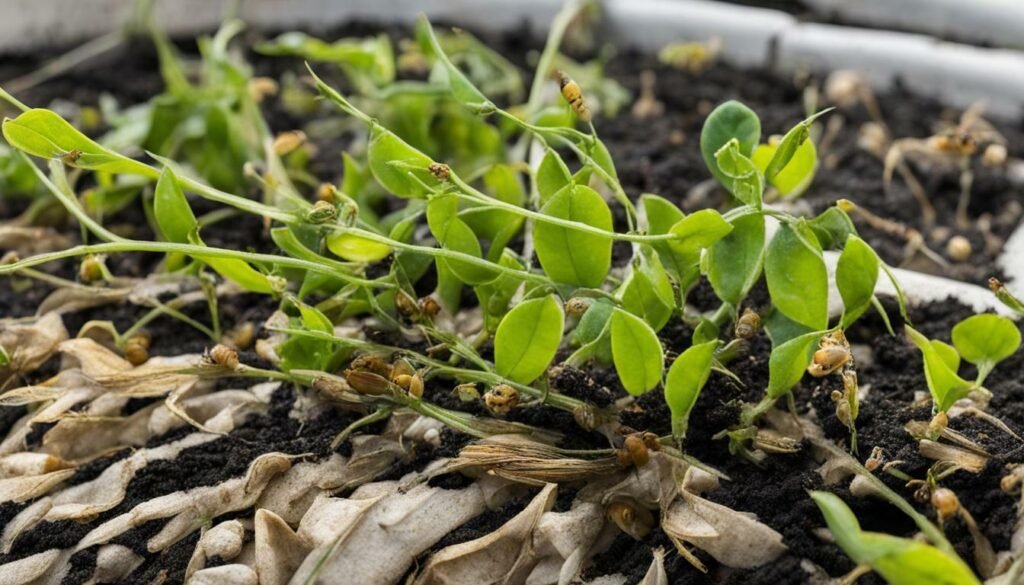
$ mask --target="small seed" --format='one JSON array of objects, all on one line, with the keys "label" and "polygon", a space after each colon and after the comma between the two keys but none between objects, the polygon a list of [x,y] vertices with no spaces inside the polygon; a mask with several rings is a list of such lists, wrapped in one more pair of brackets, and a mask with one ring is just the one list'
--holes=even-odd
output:
[{"label": "small seed", "polygon": [[148,334],[143,333],[139,333],[126,340],[124,348],[124,356],[133,366],[138,366],[147,361],[149,357],[148,350],[150,346],[150,339]]},{"label": "small seed", "polygon": [[251,347],[255,339],[256,333],[256,326],[251,322],[247,321],[238,325],[229,332],[229,341],[235,348],[243,350]]},{"label": "small seed", "polygon": [[475,384],[473,383],[464,383],[456,386],[453,392],[455,393],[462,402],[473,402],[480,399],[480,394]]},{"label": "small seed", "polygon": [[836,346],[830,346],[821,348],[814,353],[812,364],[807,368],[807,372],[813,376],[818,377],[824,377],[836,371],[842,367],[851,359],[850,352],[848,349]]},{"label": "small seed", "polygon": [[972,246],[969,240],[961,235],[957,235],[949,239],[947,243],[947,253],[950,258],[957,262],[964,262],[968,260],[972,253]]},{"label": "small seed", "polygon": [[837,70],[829,75],[824,85],[824,93],[827,101],[841,107],[850,107],[858,103],[864,90],[868,86],[868,82],[859,72],[852,70]]},{"label": "small seed", "polygon": [[219,344],[209,351],[209,359],[216,365],[233,371],[238,369],[240,365],[239,359],[237,351],[222,344]]},{"label": "small seed", "polygon": [[993,143],[986,147],[982,156],[982,161],[983,165],[989,168],[999,167],[1004,165],[1008,157],[1008,154],[1006,146],[998,143]]},{"label": "small seed", "polygon": [[390,393],[392,389],[391,383],[386,378],[368,371],[361,370],[345,369],[344,376],[350,387],[358,393],[369,395],[381,395]]},{"label": "small seed", "polygon": [[654,518],[650,511],[645,508],[635,506],[631,503],[622,501],[614,501],[607,507],[607,517],[624,532],[638,540],[644,539],[651,531],[654,525]]},{"label": "small seed", "polygon": [[960,503],[955,493],[951,490],[947,488],[939,488],[932,493],[930,498],[931,504],[936,510],[941,521],[953,517],[960,509]]},{"label": "small seed", "polygon": [[411,319],[417,319],[421,314],[421,310],[415,299],[413,297],[403,290],[399,289],[396,293],[395,300],[396,307],[399,313],[404,316]]},{"label": "small seed", "polygon": [[655,451],[659,451],[661,448],[661,444],[656,434],[649,432],[644,432],[641,437],[644,443],[648,450]]},{"label": "small seed", "polygon": [[284,156],[296,150],[306,142],[307,138],[304,132],[298,130],[294,131],[289,131],[278,134],[273,141],[272,147],[275,153],[279,156]]},{"label": "small seed", "polygon": [[419,302],[420,307],[419,307],[423,314],[429,317],[435,317],[441,310],[441,305],[434,296],[427,296],[421,298]]},{"label": "small seed", "polygon": [[81,263],[79,271],[79,278],[84,284],[89,284],[101,281],[104,279],[103,257],[89,254]]},{"label": "small seed", "polygon": [[318,200],[330,203],[336,202],[336,195],[335,197],[336,188],[330,183],[325,182],[321,184],[317,191],[317,196]]},{"label": "small seed", "polygon": [[928,428],[928,435],[931,437],[938,437],[945,431],[948,426],[948,415],[944,412],[938,412],[929,423]]},{"label": "small seed", "polygon": [[247,89],[252,99],[258,103],[262,101],[266,96],[276,95],[279,89],[278,83],[272,78],[268,77],[255,77],[250,79],[247,85]]},{"label": "small seed", "polygon": [[873,449],[869,457],[865,463],[865,468],[872,472],[881,465],[884,459],[883,448],[876,446]]},{"label": "small seed", "polygon": [[419,399],[422,397],[424,390],[424,383],[419,374],[412,376],[409,386],[407,388],[408,394],[415,399]]},{"label": "small seed", "polygon": [[490,411],[495,414],[506,414],[519,404],[519,394],[517,390],[511,386],[506,384],[498,384],[490,389],[484,396],[485,404]]}]

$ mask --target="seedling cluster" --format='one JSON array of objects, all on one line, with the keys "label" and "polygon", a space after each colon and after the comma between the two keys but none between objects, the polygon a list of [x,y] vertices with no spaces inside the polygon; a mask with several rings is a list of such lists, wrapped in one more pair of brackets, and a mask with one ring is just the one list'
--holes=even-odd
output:
[{"label": "seedling cluster", "polygon": [[[690,416],[713,372],[732,377],[729,367],[763,327],[773,343],[762,400],[744,405],[735,426],[717,430],[732,452],[757,461],[798,446],[760,434],[759,419],[792,393],[805,375],[841,377],[843,390],[832,393],[837,415],[850,432],[849,449],[856,454],[857,368],[844,333],[873,308],[893,331],[875,289],[880,274],[892,280],[908,338],[921,350],[934,413],[928,437],[940,436],[947,411],[967,395],[984,395],[983,383],[996,364],[1019,349],[1021,335],[1010,320],[990,314],[968,318],[952,330],[952,345],[925,337],[909,324],[904,298],[892,271],[857,233],[844,200],[814,217],[802,217],[766,202],[766,196],[794,199],[808,189],[819,166],[813,138],[826,111],[812,113],[782,137],[764,138],[757,113],[733,100],[710,112],[699,140],[709,173],[731,194],[729,207],[684,213],[674,202],[654,194],[627,194],[618,179],[614,161],[598,133],[599,120],[580,65],[556,55],[569,18],[557,19],[526,104],[504,107],[523,98],[515,67],[466,33],[439,34],[422,18],[416,28],[417,41],[396,58],[387,36],[328,43],[292,32],[258,47],[265,54],[300,56],[311,63],[309,74],[318,93],[366,131],[366,141],[344,154],[342,184],[318,184],[306,169],[311,152],[300,132],[271,136],[258,104],[266,94],[280,90],[295,108],[308,107],[309,91],[295,80],[287,87],[254,76],[228,48],[242,25],[232,21],[203,43],[200,82],[193,82],[166,37],[153,29],[167,90],[142,112],[124,111],[113,132],[97,142],[55,112],[18,105],[24,112],[3,122],[3,135],[14,151],[2,159],[19,168],[4,179],[42,185],[83,227],[83,244],[5,263],[0,274],[29,273],[34,265],[81,256],[83,283],[101,286],[116,279],[101,261],[105,255],[132,252],[162,253],[164,272],[198,275],[207,283],[212,326],[193,321],[167,302],[158,312],[180,319],[221,342],[214,274],[244,291],[279,298],[283,317],[266,327],[284,340],[276,347],[280,370],[251,368],[227,345],[215,345],[200,371],[211,376],[240,374],[286,380],[363,408],[367,415],[337,435],[338,444],[360,428],[405,407],[475,437],[552,432],[504,420],[514,410],[539,403],[570,412],[582,427],[607,433],[612,448],[581,452],[553,448],[544,457],[572,457],[594,466],[644,467],[654,450],[706,467],[685,453]],[[922,583],[937,573],[948,583],[978,582],[943,539],[929,544],[862,531],[852,513],[832,494],[813,495],[839,545],[854,559],[897,583]],[[672,417],[670,437],[619,427],[617,414],[631,399],[603,407],[556,392],[546,375],[556,363],[614,368],[623,389],[634,398],[660,388]],[[277,249],[269,254],[209,246],[202,236],[235,214],[253,214],[266,223]],[[101,216],[142,197],[158,240],[129,240],[104,227]],[[354,317],[416,344],[392,345],[340,334],[339,325]],[[430,402],[430,390],[443,385],[467,402],[480,401],[493,417],[472,416]],[[148,359],[144,322],[114,336],[129,362],[140,365]],[[714,48],[677,46],[661,57],[697,72],[708,64]],[[672,320],[683,320],[693,332],[685,351],[673,358],[659,335]],[[721,302],[713,312],[698,312],[686,299],[703,277]],[[339,66],[353,93],[344,96],[315,72],[329,64]],[[763,278],[771,306],[756,306],[747,297]],[[98,184],[84,203],[76,194],[87,170]],[[401,67],[427,72],[425,81],[395,81]],[[149,152],[153,163],[119,153],[133,144]],[[635,510],[618,505],[613,515],[623,524],[633,524]],[[834,285],[843,301],[840,314],[830,313],[829,288]],[[480,318],[462,321],[468,290]],[[978,369],[973,382],[957,374],[962,359]],[[600,107],[607,111],[617,95],[605,85]],[[839,252],[833,277],[826,268],[825,251]],[[220,206],[197,216],[197,197]],[[998,298],[1020,311],[1020,303],[996,286]],[[616,244],[629,246],[626,262],[612,254]],[[545,102],[544,93],[555,84],[562,99]],[[48,173],[27,160],[26,154],[48,161]],[[0,367],[10,360],[0,347]]]}]

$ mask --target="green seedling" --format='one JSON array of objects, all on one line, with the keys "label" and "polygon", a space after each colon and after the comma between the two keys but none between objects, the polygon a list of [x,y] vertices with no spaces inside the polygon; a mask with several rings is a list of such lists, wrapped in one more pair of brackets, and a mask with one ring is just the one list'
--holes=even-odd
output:
[{"label": "green seedling", "polygon": [[946,585],[980,585],[980,581],[960,558],[954,553],[920,541],[873,532],[863,531],[853,513],[840,498],[828,492],[811,492],[811,496],[821,511],[831,532],[840,548],[856,563],[867,566],[880,574],[892,585],[928,585],[940,583]]},{"label": "green seedling", "polygon": [[996,278],[992,277],[988,282],[990,288],[998,300],[1017,314],[1024,315],[1024,303],[1007,289],[1003,283]]}]

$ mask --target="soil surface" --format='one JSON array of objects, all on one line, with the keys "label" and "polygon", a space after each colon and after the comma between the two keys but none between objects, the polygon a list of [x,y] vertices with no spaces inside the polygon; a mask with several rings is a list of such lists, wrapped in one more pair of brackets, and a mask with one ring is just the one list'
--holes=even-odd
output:
[{"label": "soil surface", "polygon": [[[746,571],[728,570],[700,551],[696,555],[711,569],[706,575],[685,562],[660,528],[640,542],[623,533],[585,569],[587,578],[622,572],[631,584],[643,578],[656,548],[667,550],[666,566],[671,584],[798,584],[810,581],[800,562],[807,559],[835,578],[854,568],[852,562],[836,547],[815,535],[823,522],[806,490],[828,488],[849,503],[866,529],[911,537],[916,529],[908,519],[880,501],[854,498],[845,487],[824,485],[808,445],[793,455],[772,455],[759,466],[729,454],[727,442],[712,436],[737,422],[740,401],[755,402],[763,395],[771,344],[763,332],[751,340],[749,352],[728,365],[740,383],[715,372],[692,413],[686,452],[732,477],[706,497],[737,510],[750,512],[781,534],[790,552],[768,566]],[[665,105],[663,117],[640,119],[626,112],[616,118],[596,120],[598,131],[610,148],[624,187],[631,196],[653,191],[681,204],[688,211],[725,202],[723,193],[713,188],[701,198],[693,190],[709,178],[698,149],[700,125],[714,104],[737,97],[761,115],[765,135],[782,133],[805,116],[800,96],[811,79],[797,83],[762,71],[740,70],[720,63],[699,76],[661,65],[651,57],[625,49],[610,61],[608,73],[639,95],[639,73],[648,68],[656,73],[655,97]],[[846,197],[882,216],[922,230],[928,244],[944,255],[947,237],[961,233],[974,244],[971,258],[945,269],[915,255],[909,265],[979,284],[993,274],[997,249],[986,250],[984,237],[976,225],[961,231],[951,224],[960,186],[956,170],[920,174],[948,231],[939,238],[923,225],[915,200],[900,180],[887,196],[882,186],[882,161],[857,146],[858,128],[870,118],[861,107],[835,113],[846,120],[823,157],[825,164],[802,203],[815,213]],[[327,457],[333,437],[354,421],[354,415],[330,410],[301,423],[288,415],[296,399],[290,387],[276,390],[266,413],[253,416],[225,437],[186,450],[173,461],[153,462],[131,480],[124,502],[95,520],[99,523],[154,497],[241,476],[252,459],[271,451]],[[901,335],[890,336],[872,310],[849,333],[850,341],[870,355],[857,369],[860,383],[872,387],[857,420],[860,460],[877,447],[907,475],[922,479],[932,463],[918,454],[916,441],[903,429],[907,421],[928,419],[928,407],[915,404],[915,393],[927,390],[919,352]],[[955,491],[997,551],[1007,549],[1016,520],[1016,497],[998,489],[1006,465],[1024,460],[1022,443],[980,419],[965,415],[951,420],[950,427],[983,446],[992,457],[979,475],[960,471],[942,481]],[[139,44],[18,96],[30,104],[44,106],[61,99],[94,106],[102,93],[111,93],[126,105],[147,99],[162,90],[154,55],[146,43]],[[972,219],[990,213],[992,237],[1005,239],[1016,226],[1024,206],[1024,191],[1000,173],[978,166],[970,211]],[[877,96],[894,137],[925,137],[960,114],[945,109],[936,100],[899,90]],[[137,527],[116,540],[143,555],[144,563],[124,582],[181,582],[199,532],[157,555],[146,551],[146,541],[163,527],[163,521]],[[990,410],[1015,432],[1024,435],[1024,354],[1019,352],[998,366],[986,382],[993,395]],[[627,396],[611,369],[564,367],[550,377],[553,389],[604,406]],[[570,413],[533,404],[513,410],[508,419],[563,431],[562,447],[578,449],[606,449],[607,437],[579,429]],[[830,396],[838,378],[806,379],[795,392],[797,413],[817,418],[829,439],[846,444],[849,433],[836,418]],[[96,524],[65,522],[40,525],[18,537],[0,564],[53,548],[70,548]],[[203,334],[166,316],[149,324],[153,355],[197,354],[215,343]],[[32,315],[51,287],[22,278],[0,278],[0,318]],[[948,341],[950,328],[972,310],[952,300],[914,308],[910,315],[915,327],[927,336]],[[633,430],[670,433],[668,412],[660,389],[640,397],[618,417]],[[398,461],[377,479],[398,479],[440,457],[452,457],[470,438],[446,429],[438,447],[416,445],[409,458]],[[266,249],[271,245],[261,221],[229,221],[205,238],[213,246]],[[480,537],[508,520],[530,502],[528,494],[473,520],[447,535],[434,549]],[[279,304],[266,296],[242,295],[220,301],[224,329],[249,321],[259,326]],[[89,320],[109,320],[121,331],[144,314],[145,308],[126,304],[94,308],[64,317],[72,336]],[[317,143],[320,152],[311,170],[321,180],[336,180],[342,171],[338,153],[353,137],[344,134]],[[860,231],[889,264],[903,264],[903,241],[856,220]],[[121,255],[107,263],[117,276],[143,276],[158,264],[156,255]],[[487,412],[479,402],[463,403],[443,384],[428,384],[424,397],[439,405],[480,415]],[[513,30],[490,40],[522,65],[525,52],[539,45]],[[83,483],[130,453],[124,449],[79,467],[69,484]],[[693,331],[676,319],[659,334],[670,352],[683,352]],[[89,549],[76,554],[64,583],[80,583],[91,575],[97,551]],[[1018,122],[996,121],[1012,156],[1024,156],[1024,127]],[[964,559],[973,564],[971,538],[961,521],[951,521],[945,531]],[[274,131],[291,130],[306,124],[270,101],[265,112]],[[251,56],[260,75],[279,75],[283,70],[299,71],[295,60]],[[36,68],[41,56],[0,59],[0,80]],[[129,208],[108,221],[133,227],[141,238],[153,235],[139,209]],[[0,407],[0,431],[4,432],[27,411],[22,407]],[[712,309],[710,287],[702,281],[688,299],[702,309]],[[430,484],[454,490],[470,481],[455,475],[434,477]],[[913,489],[891,475],[880,475],[894,490],[913,502]],[[4,525],[29,504],[0,504],[0,525]],[[380,27],[354,25],[331,32],[331,37],[367,34]],[[0,198],[0,220],[14,217],[25,205]],[[78,265],[64,261],[45,270],[74,280]],[[164,444],[192,431],[182,428],[151,439],[147,447]],[[210,319],[203,303],[186,307],[185,314],[205,324]],[[577,486],[562,489],[555,509],[568,509]],[[763,283],[747,300],[754,308],[768,305]],[[42,381],[58,370],[56,361],[22,381]],[[124,406],[124,415],[151,403],[143,399]],[[896,306],[887,298],[886,308],[899,331]],[[39,425],[26,442],[37,443],[47,429]],[[252,352],[242,354],[244,364],[262,365]],[[336,115],[326,108],[311,116],[314,120]],[[870,574],[858,582],[873,585],[883,581]],[[919,511],[934,516],[928,505],[914,502]],[[380,422],[359,432],[380,433]],[[67,236],[77,238],[78,229],[68,227]],[[352,447],[346,441],[338,449],[347,454]]]}]

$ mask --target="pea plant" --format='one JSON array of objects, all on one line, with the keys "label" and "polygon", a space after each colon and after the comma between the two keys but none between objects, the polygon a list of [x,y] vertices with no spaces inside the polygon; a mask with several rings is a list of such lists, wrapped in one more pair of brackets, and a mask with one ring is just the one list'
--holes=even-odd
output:
[{"label": "pea plant", "polygon": [[[666,445],[684,446],[690,415],[713,370],[729,376],[728,366],[762,325],[773,342],[763,400],[744,406],[737,426],[722,431],[733,451],[755,459],[791,447],[758,440],[757,419],[790,393],[805,375],[841,375],[845,390],[833,397],[855,448],[856,374],[843,331],[873,306],[889,321],[873,291],[880,271],[893,275],[857,233],[841,204],[813,218],[798,217],[764,203],[769,186],[782,197],[796,197],[811,183],[818,164],[810,132],[821,111],[763,145],[758,115],[739,102],[724,102],[709,115],[699,143],[709,170],[732,197],[728,210],[703,209],[687,215],[668,199],[649,193],[632,200],[622,187],[583,87],[567,73],[554,70],[558,50],[544,52],[536,77],[557,79],[563,102],[544,107],[536,84],[525,107],[503,108],[490,95],[515,98],[520,92],[506,63],[469,36],[438,35],[423,18],[405,62],[418,58],[429,71],[426,81],[395,81],[395,57],[386,37],[328,43],[293,33],[266,43],[259,50],[338,65],[357,91],[350,99],[309,70],[317,92],[369,133],[361,160],[346,152],[343,183],[312,186],[316,201],[302,194],[305,184],[279,154],[289,150],[281,136],[272,141],[259,114],[250,71],[229,58],[229,41],[240,27],[229,24],[204,45],[205,85],[196,86],[186,77],[166,39],[154,32],[168,91],[151,105],[151,123],[139,143],[152,146],[156,166],[128,156],[89,138],[53,111],[28,108],[2,125],[5,139],[16,150],[50,161],[48,176],[32,164],[33,172],[97,242],[27,258],[0,267],[0,273],[12,273],[63,258],[130,252],[163,253],[166,272],[202,273],[208,269],[246,291],[278,297],[287,320],[267,325],[288,339],[278,348],[282,372],[247,369],[248,374],[286,379],[336,394],[347,387],[375,406],[356,428],[406,406],[475,436],[524,427],[478,419],[428,403],[424,386],[450,379],[463,400],[481,400],[496,416],[537,401],[570,412],[585,429],[606,428],[615,411],[557,393],[544,376],[561,350],[568,350],[567,365],[593,363],[614,368],[624,389],[634,397],[661,387],[672,418]],[[80,205],[64,167],[152,187],[152,215],[160,241],[129,240],[110,231]],[[201,234],[209,227],[194,213],[190,195],[265,219],[278,253],[258,253],[207,246]],[[413,332],[428,341],[424,352],[336,335],[335,325],[352,316],[370,316],[385,330]],[[694,327],[688,350],[670,361],[659,333],[675,318]],[[482,318],[477,331],[468,336],[446,324],[464,302],[464,288],[476,297]],[[687,295],[702,276],[709,281],[721,305],[706,315],[687,305]],[[829,315],[825,250],[841,250],[834,278],[845,308],[837,318]],[[252,159],[263,168],[261,201],[243,196],[241,168]],[[766,280],[772,306],[760,314],[744,305],[755,283]],[[625,266],[614,265],[614,243],[626,243],[632,252]],[[971,348],[964,358],[994,365],[987,348]],[[243,142],[215,148],[217,127],[226,140]],[[440,119],[450,136],[428,130]],[[549,39],[557,47],[566,18]],[[250,139],[232,127],[256,128]],[[512,137],[524,148],[505,149]],[[434,290],[421,293],[431,276]],[[381,205],[397,198],[405,206]]]}]

